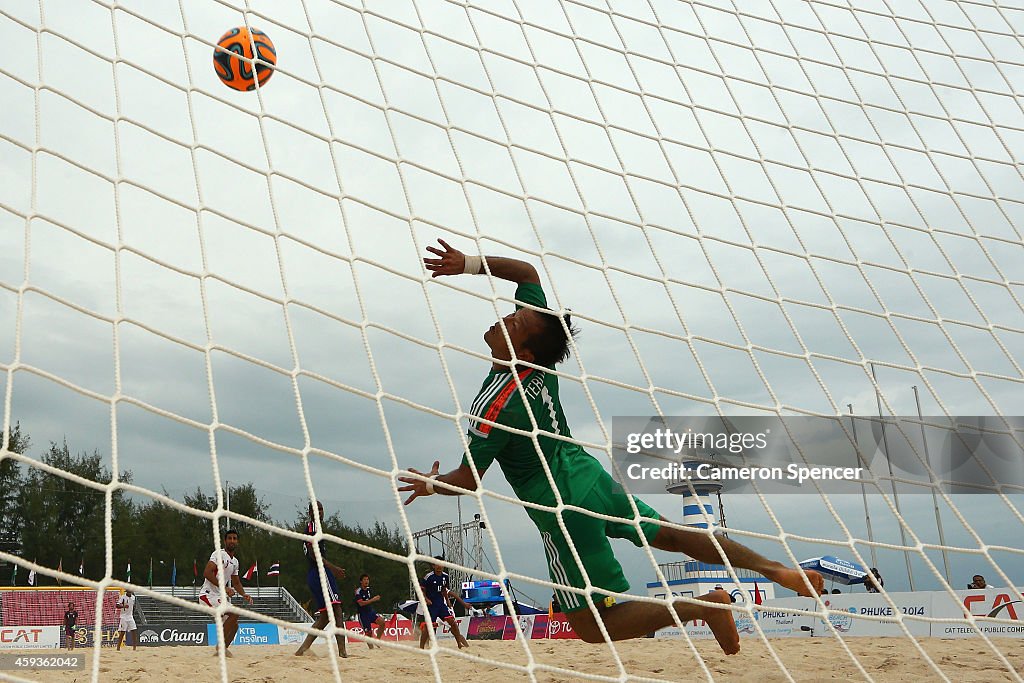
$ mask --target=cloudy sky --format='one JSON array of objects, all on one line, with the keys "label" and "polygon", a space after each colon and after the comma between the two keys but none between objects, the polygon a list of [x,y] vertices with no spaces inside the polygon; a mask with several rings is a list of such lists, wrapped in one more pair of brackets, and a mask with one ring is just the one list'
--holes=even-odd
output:
[{"label": "cloudy sky", "polygon": [[[511,287],[482,277],[429,280],[418,259],[438,236],[469,252],[522,257],[538,265],[552,304],[572,308],[583,331],[560,386],[573,433],[606,462],[612,417],[624,415],[877,414],[876,389],[888,414],[915,414],[914,385],[926,415],[1015,414],[1024,396],[1024,196],[1020,94],[1024,92],[1024,11],[982,3],[904,2],[812,2],[735,3],[728,0],[483,0],[293,1],[101,2],[0,0],[0,321],[5,414],[32,435],[36,457],[51,439],[102,452],[146,489],[170,493],[251,481],[283,520],[314,493],[352,522],[386,521],[414,530],[457,518],[454,500],[433,498],[402,511],[390,475],[401,468],[458,463],[466,411],[488,367],[480,334],[510,307]],[[773,535],[788,533],[844,543],[867,538],[860,498],[801,495],[726,500],[729,527]],[[279,70],[259,93],[235,93],[219,83],[211,65],[212,40],[243,23],[263,29],[276,44]],[[979,542],[1021,546],[1020,499],[970,495],[953,501],[972,531],[940,500],[948,542],[976,551]],[[546,579],[541,544],[520,508],[484,496],[492,566]],[[936,541],[931,496],[905,496],[903,511],[923,542]],[[890,505],[876,491],[869,499],[876,541],[900,541]],[[996,569],[978,552],[953,555],[954,585]],[[654,575],[644,554],[623,545],[619,554],[636,591]],[[902,554],[881,548],[877,558],[890,588],[908,586]],[[790,541],[795,557],[853,551],[822,542]],[[988,553],[1012,577],[1024,571],[1022,555]],[[653,494],[650,504],[678,520],[679,499]],[[919,556],[914,563],[917,588],[939,585]],[[490,491],[512,494],[497,468],[485,480]],[[779,542],[753,539],[757,549],[785,558]],[[465,499],[463,516],[480,511],[476,500]]]}]

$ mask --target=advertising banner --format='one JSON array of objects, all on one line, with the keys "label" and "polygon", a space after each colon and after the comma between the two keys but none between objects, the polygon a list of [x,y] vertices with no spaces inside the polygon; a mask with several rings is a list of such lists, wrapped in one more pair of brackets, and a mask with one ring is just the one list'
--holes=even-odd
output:
[{"label": "advertising banner", "polygon": [[352,632],[356,636],[361,636],[364,634],[364,630],[361,624],[358,620],[351,620],[345,622],[345,628]]},{"label": "advertising banner", "polygon": [[[78,626],[75,630],[75,639],[76,647],[92,647],[94,642],[95,630],[92,626]],[[117,628],[114,626],[105,626],[100,630],[101,647],[112,647],[116,646],[117,636]],[[66,643],[62,642],[62,646],[66,646]]]},{"label": "advertising banner", "polygon": [[[278,628],[276,624],[270,624],[259,622],[247,622],[239,624],[238,631],[231,645],[275,645],[279,644]],[[207,643],[212,646],[218,645],[218,640],[216,626],[212,623],[207,625]]]},{"label": "advertising banner", "polygon": [[[740,637],[759,637],[757,625],[767,637],[809,637],[810,631],[804,631],[801,627],[813,627],[814,618],[784,611],[780,608],[792,608],[809,609],[814,608],[810,600],[797,598],[775,600],[755,608],[753,618],[746,614],[737,612],[732,614]],[[687,635],[693,639],[713,639],[714,635],[704,620],[686,622],[685,628]],[[683,638],[682,629],[674,626],[660,629],[654,633],[656,638]]]},{"label": "advertising banner", "polygon": [[[413,640],[412,622],[407,619],[393,616],[386,620],[381,639],[390,641],[407,640]],[[305,638],[307,634],[296,629],[278,627],[278,644],[300,644]],[[352,633],[346,635],[346,642],[350,644],[354,642],[363,642],[361,637],[365,632],[358,620],[349,620],[344,623],[344,627]],[[318,637],[314,644],[324,644],[324,637]],[[444,637],[438,629],[438,638]],[[305,626],[311,627],[313,623],[306,623]],[[450,634],[446,637],[454,638]]]},{"label": "advertising banner", "polygon": [[[895,611],[883,595],[863,593],[853,594],[834,594],[823,597],[826,607],[834,611],[828,615],[828,623],[842,636],[904,636],[904,631],[896,621],[879,621],[866,617],[878,617],[894,619],[897,612],[906,616],[933,617],[931,592],[916,593],[890,593],[889,596],[895,604]],[[733,614],[740,637],[758,637],[757,625],[769,637],[814,637],[831,636],[833,632],[822,618],[785,611],[795,609],[814,611],[818,609],[817,602],[809,598],[793,597],[772,600],[754,608],[753,618],[743,613]],[[693,639],[710,639],[714,637],[704,621],[693,621],[686,625],[687,634]],[[930,636],[932,626],[927,622],[907,618],[903,622],[913,636]],[[683,637],[679,627],[669,627],[656,632],[656,637]]]},{"label": "advertising banner", "polygon": [[945,593],[934,593],[933,604],[935,617],[961,620],[957,623],[934,622],[931,627],[931,635],[943,638],[968,638],[977,636],[976,630],[963,620],[965,610],[973,616],[1006,619],[1011,620],[1016,623],[1010,624],[980,620],[977,627],[990,637],[1003,637],[1024,638],[1024,606],[1009,589],[987,588],[988,589],[957,591],[956,599]]},{"label": "advertising banner", "polygon": [[[509,618],[506,622],[502,640],[515,640],[517,636],[515,626],[517,622],[520,629],[526,639],[531,639],[535,637],[534,634],[536,626],[536,621],[539,615],[519,615],[514,619]],[[545,630],[542,630],[537,638],[543,638],[546,634],[546,629],[547,615],[543,615]]]},{"label": "advertising banner", "polygon": [[[283,645],[298,645],[302,643],[307,634],[298,630],[277,626],[278,630],[278,642]],[[308,627],[312,627],[312,621],[301,625]],[[353,622],[346,622],[346,627],[350,627]],[[318,638],[316,642],[323,643],[323,638]]]},{"label": "advertising banner", "polygon": [[576,639],[577,637],[565,614],[558,613],[553,615],[548,621],[548,637],[554,639]]},{"label": "advertising banner", "polygon": [[[452,632],[450,624],[447,621],[435,624],[435,635],[438,640],[454,640],[455,636]],[[470,617],[455,617],[461,634],[466,637],[468,625],[470,621]]]},{"label": "advertising banner", "polygon": [[[932,624],[909,617],[933,617],[933,592],[891,592],[887,597],[879,594],[861,593],[823,595],[826,608],[839,611],[829,615],[828,619],[835,631],[844,636],[904,636],[905,632],[896,619],[903,617],[903,625],[913,636],[928,636],[932,634]],[[815,619],[814,636],[833,634],[822,619]],[[803,601],[804,609],[816,610],[815,601],[808,598],[792,598],[791,600]],[[894,621],[878,621],[864,617],[880,617]],[[895,603],[895,608],[889,602]]]},{"label": "advertising banner", "polygon": [[489,617],[472,617],[469,621],[467,639],[484,640],[503,640],[506,622],[510,617],[502,616],[491,616]]},{"label": "advertising banner", "polygon": [[[201,624],[194,625],[167,626],[147,624],[137,630],[140,646],[200,646],[208,644],[208,630],[212,625]],[[116,638],[112,636],[112,641],[111,645],[116,643]]]},{"label": "advertising banner", "polygon": [[549,615],[545,614],[542,614],[533,616],[532,628],[532,632],[523,632],[532,639],[542,639],[547,637],[549,630]]},{"label": "advertising banner", "polygon": [[813,622],[813,618],[784,611],[780,608],[792,608],[813,609],[813,604],[811,600],[800,598],[786,598],[772,601],[754,608],[752,620],[748,615],[739,613],[733,615],[741,637],[758,636],[757,627],[753,626],[755,621],[767,637],[806,637],[809,633],[802,630],[802,626],[810,626]]},{"label": "advertising banner", "polygon": [[398,641],[411,640],[419,636],[414,636],[411,620],[400,617],[396,614],[386,620],[383,634],[381,639],[388,641]]},{"label": "advertising banner", "polygon": [[0,626],[0,650],[25,649],[52,649],[59,648],[62,635],[62,627],[58,626]]}]

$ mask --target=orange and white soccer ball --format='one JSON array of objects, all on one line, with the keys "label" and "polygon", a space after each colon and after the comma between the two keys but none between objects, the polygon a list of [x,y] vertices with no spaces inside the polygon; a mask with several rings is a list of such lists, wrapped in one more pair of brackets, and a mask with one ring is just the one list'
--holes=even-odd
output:
[{"label": "orange and white soccer ball", "polygon": [[215,71],[223,83],[233,89],[240,91],[250,91],[255,89],[257,82],[262,88],[272,75],[277,59],[275,47],[267,34],[257,29],[243,26],[228,30],[218,41],[213,57]]}]

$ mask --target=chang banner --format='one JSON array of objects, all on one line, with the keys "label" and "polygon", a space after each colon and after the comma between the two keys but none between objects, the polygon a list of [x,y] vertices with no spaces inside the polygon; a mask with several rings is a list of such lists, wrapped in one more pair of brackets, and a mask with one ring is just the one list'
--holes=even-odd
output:
[{"label": "chang banner", "polygon": [[188,625],[168,626],[145,624],[137,630],[140,646],[201,646],[207,644],[209,625]]}]

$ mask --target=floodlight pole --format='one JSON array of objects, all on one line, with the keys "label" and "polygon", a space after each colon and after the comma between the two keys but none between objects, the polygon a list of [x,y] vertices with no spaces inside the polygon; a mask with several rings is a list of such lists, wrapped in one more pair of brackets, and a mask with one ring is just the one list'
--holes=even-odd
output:
[{"label": "floodlight pole", "polygon": [[[878,564],[877,559],[877,550],[874,544],[874,539],[869,510],[868,500],[866,494],[866,488],[862,477],[861,485],[863,504],[868,537],[871,556],[872,566],[877,568]],[[854,415],[854,410],[852,404],[848,404],[851,418],[852,434],[855,446],[856,466],[860,467],[861,463],[861,459]]]},{"label": "floodlight pole", "polygon": [[[874,385],[883,443],[883,447],[889,471],[894,503],[897,513],[902,517],[893,467],[888,446],[880,392],[878,388],[877,379],[874,362],[869,362],[872,378]],[[909,586],[911,591],[915,590],[913,574],[909,550],[904,550],[905,559],[908,575]],[[906,532],[901,518],[899,525],[901,544],[906,548]]]},{"label": "floodlight pole", "polygon": [[935,484],[936,480],[930,462],[930,454],[926,434],[924,427],[918,388],[914,384],[912,387],[919,419],[926,464],[929,472],[929,478],[932,484],[931,493],[933,500],[933,505],[940,545],[944,546],[942,552],[946,583],[950,583],[950,569],[948,553],[945,547],[945,539],[937,493]]}]

